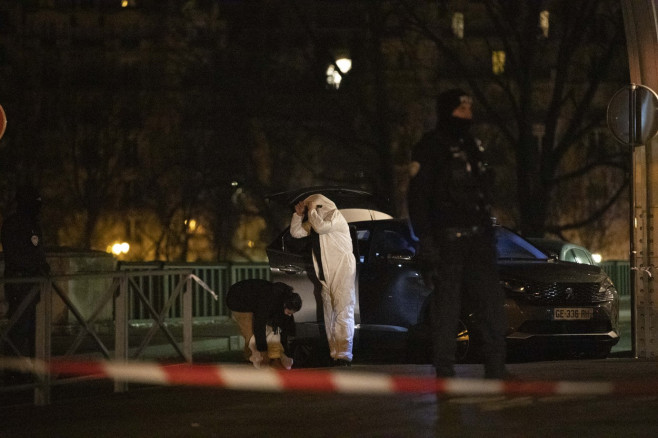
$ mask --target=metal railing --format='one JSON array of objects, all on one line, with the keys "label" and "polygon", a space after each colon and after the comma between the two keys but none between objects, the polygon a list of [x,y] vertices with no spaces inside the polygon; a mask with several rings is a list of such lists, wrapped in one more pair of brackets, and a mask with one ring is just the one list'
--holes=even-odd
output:
[{"label": "metal railing", "polygon": [[[162,270],[183,269],[191,270],[191,274],[199,278],[212,290],[217,293],[219,299],[215,300],[210,294],[204,292],[202,284],[194,282],[192,286],[194,294],[193,309],[194,318],[228,316],[229,312],[225,305],[225,297],[230,285],[242,280],[255,278],[269,280],[271,275],[268,263],[220,263],[216,264],[190,263],[158,263],[157,265],[140,263],[123,263],[119,266],[120,270],[133,272],[146,271],[155,267]],[[152,300],[165,299],[170,293],[172,285],[167,283],[157,284],[159,280],[151,278],[147,275],[137,275],[134,280]],[[129,315],[132,320],[138,320],[148,317],[148,311],[143,304],[133,299],[130,304],[131,306]],[[179,303],[174,303],[167,316],[171,318],[180,318],[180,313]]]},{"label": "metal railing", "polygon": [[620,296],[630,296],[631,292],[630,279],[630,261],[614,260],[600,263],[600,267],[606,272],[613,282]]},{"label": "metal railing", "polygon": [[[265,264],[219,264],[215,265],[173,264],[151,265],[139,264],[124,264],[115,272],[78,274],[14,279],[0,279],[1,286],[19,283],[32,285],[21,305],[12,316],[0,326],[0,341],[5,355],[28,360],[11,340],[11,330],[30,304],[36,300],[36,327],[34,356],[36,360],[49,361],[53,358],[66,359],[76,355],[95,359],[100,358],[116,360],[139,359],[158,333],[183,361],[192,362],[193,324],[195,319],[207,317],[228,317],[228,310],[225,306],[225,296],[229,286],[239,280],[250,278],[269,279],[269,267]],[[51,400],[51,390],[54,385],[73,383],[77,380],[51,375],[35,376],[35,382],[28,385],[0,386],[0,391],[23,390],[27,386],[34,388],[34,403],[38,405],[48,404]],[[137,321],[147,322],[147,331],[140,333],[137,346],[130,349],[129,340],[130,327]],[[67,346],[53,355],[53,335],[59,330],[67,330]],[[127,383],[115,381],[114,392],[127,391]],[[182,329],[175,335],[171,329],[172,323]]]},{"label": "metal railing", "polygon": [[[249,278],[271,279],[267,263],[249,264],[156,264],[130,263],[121,265],[118,271],[103,273],[87,273],[16,279],[0,279],[0,285],[15,283],[29,283],[33,285],[28,295],[37,299],[35,353],[35,359],[49,361],[53,356],[52,341],[54,332],[63,328],[69,332],[68,338],[71,342],[64,351],[56,351],[57,358],[66,359],[73,355],[116,360],[140,359],[156,334],[160,334],[182,360],[192,362],[193,324],[195,320],[207,318],[228,318],[229,312],[225,305],[225,297],[230,284]],[[601,266],[611,278],[622,296],[630,294],[630,267],[627,261],[602,262]],[[52,385],[71,383],[77,380],[48,375],[35,377],[36,381],[29,385],[34,388],[34,404],[41,405],[50,403]],[[27,306],[20,307],[10,320],[0,324],[0,339],[5,349],[5,354],[21,357],[8,334],[18,318]],[[138,346],[129,349],[129,330],[137,321],[148,328],[138,341]],[[119,392],[127,391],[127,382],[114,382],[114,391]],[[0,391],[24,389],[22,387],[0,386]],[[171,329],[172,321],[182,328],[175,335]],[[208,288],[218,296],[215,300]]]}]

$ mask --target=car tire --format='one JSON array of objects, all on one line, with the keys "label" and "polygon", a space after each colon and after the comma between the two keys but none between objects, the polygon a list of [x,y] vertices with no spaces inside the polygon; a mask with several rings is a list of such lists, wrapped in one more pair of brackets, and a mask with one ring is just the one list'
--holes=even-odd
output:
[{"label": "car tire", "polygon": [[331,357],[330,359],[327,343],[317,339],[298,339],[291,342],[290,347],[290,352],[293,359],[293,368],[303,368],[326,367],[331,366]]}]

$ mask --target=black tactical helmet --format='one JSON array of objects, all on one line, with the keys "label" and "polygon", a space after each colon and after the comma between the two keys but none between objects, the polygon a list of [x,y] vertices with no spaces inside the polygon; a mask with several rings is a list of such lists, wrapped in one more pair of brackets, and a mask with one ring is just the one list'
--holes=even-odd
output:
[{"label": "black tactical helmet", "polygon": [[468,97],[469,95],[464,90],[456,88],[445,91],[439,94],[436,100],[436,114],[438,123],[450,120],[452,113],[462,102],[462,97]]}]

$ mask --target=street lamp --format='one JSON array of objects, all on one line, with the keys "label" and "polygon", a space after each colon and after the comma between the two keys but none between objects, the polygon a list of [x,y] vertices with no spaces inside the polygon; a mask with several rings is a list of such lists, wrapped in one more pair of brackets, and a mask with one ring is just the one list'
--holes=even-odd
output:
[{"label": "street lamp", "polygon": [[[328,86],[329,85],[338,90],[344,74],[348,73],[351,69],[352,63],[351,59],[347,58],[341,58],[336,60],[334,64],[329,65],[326,72]],[[336,70],[336,66],[338,67],[339,71]]]},{"label": "street lamp", "polygon": [[122,254],[126,254],[129,252],[130,246],[127,242],[118,242],[113,244],[110,248],[110,252],[117,256],[121,255]]}]

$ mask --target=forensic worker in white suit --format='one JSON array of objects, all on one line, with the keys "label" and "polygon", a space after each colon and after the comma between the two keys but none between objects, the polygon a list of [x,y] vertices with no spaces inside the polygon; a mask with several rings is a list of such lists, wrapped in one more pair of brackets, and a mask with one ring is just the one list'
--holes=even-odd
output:
[{"label": "forensic worker in white suit", "polygon": [[[332,201],[319,193],[308,197],[297,204],[291,221],[290,232],[293,237],[298,238],[310,236],[313,244],[313,262],[316,275],[322,286],[322,294],[325,328],[331,355],[335,366],[350,366],[353,358],[352,352],[354,333],[355,284],[356,266],[348,223]],[[307,220],[303,221],[306,214]]]}]

